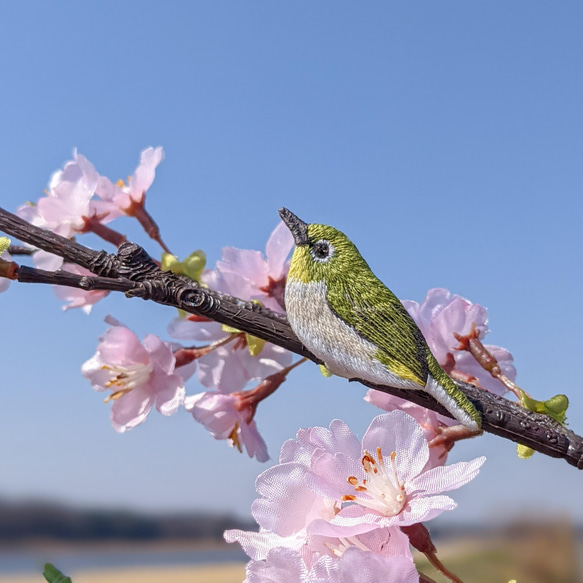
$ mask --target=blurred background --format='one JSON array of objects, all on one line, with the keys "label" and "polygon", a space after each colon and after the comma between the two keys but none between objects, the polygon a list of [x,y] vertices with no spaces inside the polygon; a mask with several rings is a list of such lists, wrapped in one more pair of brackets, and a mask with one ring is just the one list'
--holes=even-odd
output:
[{"label": "blurred background", "polygon": [[[0,70],[1,80],[0,205],[10,210],[41,196],[52,173],[70,159],[74,147],[114,182],[133,173],[144,147],[163,145],[166,155],[148,195],[148,206],[171,250],[182,258],[195,249],[204,248],[211,268],[226,245],[263,250],[283,204],[307,221],[333,224],[350,235],[377,274],[400,298],[421,301],[429,288],[444,287],[488,308],[491,332],[486,342],[503,346],[514,354],[518,383],[540,400],[565,392],[571,401],[567,419],[572,430],[583,433],[581,267],[582,232],[583,78],[581,74],[583,6],[580,2],[351,2],[89,2],[33,0],[0,5]],[[7,581],[23,580],[47,558],[79,573],[96,568],[244,561],[244,555],[231,547],[220,559],[213,555],[225,525],[248,524],[256,476],[267,467],[215,440],[183,410],[170,419],[154,413],[139,427],[120,436],[110,428],[109,407],[80,374],[80,365],[93,354],[109,313],[141,335],[155,333],[167,340],[166,327],[175,311],[149,303],[111,296],[97,305],[90,316],[74,310],[65,313],[49,287],[13,284],[0,298],[2,394],[0,413],[0,574]],[[459,507],[429,524],[443,539],[443,555],[476,566],[481,556],[506,566],[483,580],[575,581],[583,515],[580,473],[562,461],[538,455],[527,461],[517,459],[514,444],[490,435],[455,445],[451,462],[487,455],[488,460],[477,479],[454,494]],[[282,443],[303,426],[326,425],[340,417],[360,436],[378,411],[363,401],[364,388],[337,378],[324,379],[313,365],[304,365],[258,411],[257,422],[275,461]],[[127,218],[116,226],[157,255],[160,250]],[[244,578],[237,564],[224,581]],[[569,572],[544,570],[555,560]],[[193,380],[186,386],[190,395],[203,390]],[[83,241],[100,249],[104,243],[87,237]]]}]

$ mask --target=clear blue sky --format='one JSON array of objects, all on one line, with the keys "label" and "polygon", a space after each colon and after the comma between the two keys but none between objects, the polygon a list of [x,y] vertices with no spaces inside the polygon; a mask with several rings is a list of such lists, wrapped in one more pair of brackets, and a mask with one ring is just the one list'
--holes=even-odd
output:
[{"label": "clear blue sky", "polygon": [[[262,249],[283,204],[308,221],[334,224],[352,237],[376,272],[400,297],[420,301],[430,287],[442,286],[490,308],[491,341],[513,351],[520,384],[538,398],[565,391],[571,399],[571,428],[583,433],[582,316],[583,76],[583,4],[574,1],[534,2],[173,2],[5,2],[0,21],[0,76],[2,83],[0,202],[10,210],[41,195],[51,174],[77,149],[114,180],[131,174],[144,147],[162,145],[167,153],[147,201],[170,247],[181,256],[202,247],[213,265],[223,245]],[[184,412],[168,419],[154,413],[143,426],[121,436],[111,430],[108,407],[80,375],[80,364],[92,355],[109,312],[141,334],[164,334],[172,309],[112,296],[97,306],[90,318],[79,312],[62,313],[51,289],[20,284],[0,296],[2,341],[2,406],[0,410],[0,495],[36,495],[83,504],[158,509],[224,509],[246,515],[254,495],[253,481],[263,467],[214,440]],[[456,446],[452,461],[484,454],[489,458],[478,479],[455,495],[461,507],[446,520],[492,520],[524,510],[571,515],[582,522],[581,474],[565,463],[538,455],[527,462],[516,460],[514,444],[488,436]],[[361,434],[377,411],[360,400],[365,389],[338,379],[323,380],[313,366],[306,366],[259,408],[258,422],[272,454],[302,426],[327,423],[339,416]],[[155,253],[159,252],[128,219],[119,226]],[[191,381],[189,393],[202,390]]]}]

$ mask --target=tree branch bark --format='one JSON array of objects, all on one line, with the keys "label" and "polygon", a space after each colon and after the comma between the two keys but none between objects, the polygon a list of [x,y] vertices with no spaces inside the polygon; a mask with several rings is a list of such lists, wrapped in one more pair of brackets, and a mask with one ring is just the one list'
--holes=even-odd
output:
[{"label": "tree branch bark", "polygon": [[[123,243],[116,255],[95,251],[48,231],[39,228],[0,208],[0,230],[25,242],[62,257],[68,262],[75,263],[89,269],[96,276],[79,276],[63,271],[53,273],[22,266],[17,269],[15,278],[22,282],[59,284],[87,290],[123,291],[128,297],[137,297],[173,307],[223,323],[273,343],[318,363],[318,359],[305,348],[294,334],[285,317],[255,303],[241,300],[203,287],[185,277],[162,271],[143,249],[134,243]],[[463,382],[455,381],[458,386],[474,404],[482,417],[482,428],[486,431],[529,447],[545,455],[563,459],[579,469],[583,469],[583,438],[546,416],[526,410],[518,404]],[[376,385],[357,379],[351,379],[372,388],[398,396],[450,417],[449,413],[426,392]]]}]

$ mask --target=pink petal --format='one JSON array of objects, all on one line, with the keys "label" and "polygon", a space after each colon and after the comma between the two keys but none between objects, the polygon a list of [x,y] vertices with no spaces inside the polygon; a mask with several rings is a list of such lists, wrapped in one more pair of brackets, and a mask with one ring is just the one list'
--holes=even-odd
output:
[{"label": "pink petal", "polygon": [[155,177],[155,170],[164,157],[163,147],[154,148],[150,147],[141,152],[140,162],[134,173],[130,178],[129,183],[132,198],[136,201],[140,201],[142,196],[151,186]]},{"label": "pink petal", "polygon": [[294,244],[293,237],[290,231],[284,223],[280,222],[276,227],[272,233],[266,244],[266,253],[268,272],[272,279],[276,280],[280,279],[286,275],[287,271],[285,263],[288,256]]},{"label": "pink petal", "polygon": [[268,530],[262,529],[258,532],[238,530],[234,529],[225,531],[224,538],[228,543],[238,542],[249,557],[254,560],[261,560],[266,558],[270,550],[275,548],[282,547],[298,550],[305,544],[305,537],[294,535],[287,537],[281,537]]},{"label": "pink petal", "polygon": [[112,201],[92,199],[89,204],[88,216],[91,217],[95,216],[100,217],[100,222],[105,224],[125,214],[119,209],[121,208]]},{"label": "pink petal", "polygon": [[391,518],[392,524],[381,524],[381,519],[380,515],[372,514],[364,514],[358,507],[349,507],[360,513],[356,516],[344,516],[348,508],[343,509],[334,519],[329,521],[320,519],[313,520],[309,525],[307,531],[309,535],[317,535],[338,538],[362,535],[376,529],[380,526],[390,526],[397,524],[398,520],[395,516]]},{"label": "pink petal", "polygon": [[63,262],[63,258],[53,254],[47,252],[42,250],[37,250],[33,255],[33,261],[35,265],[38,269],[42,269],[48,271],[55,271],[61,268]]},{"label": "pink petal", "polygon": [[360,459],[349,456],[341,452],[334,454],[320,450],[316,450],[312,456],[311,473],[306,477],[306,482],[310,489],[321,496],[339,499],[342,495],[354,494],[354,487],[349,484],[347,480],[349,476],[354,476],[358,479],[365,479],[365,474]]},{"label": "pink petal", "polygon": [[290,549],[282,548],[277,548],[270,551],[265,561],[251,561],[247,567],[247,577],[246,581],[249,583],[309,583],[307,569],[303,561],[298,553]]},{"label": "pink petal", "polygon": [[149,356],[146,350],[142,345],[137,336],[130,330],[122,326],[113,326],[107,330],[98,348],[102,358],[105,363],[125,366],[137,363],[149,363]]},{"label": "pink petal", "polygon": [[256,457],[257,461],[264,463],[269,460],[267,445],[257,429],[256,421],[252,420],[249,424],[244,419],[239,426],[239,439],[241,443],[245,448],[250,458]]},{"label": "pink petal", "polygon": [[406,583],[419,583],[419,575],[411,557],[404,556],[385,557],[372,553],[363,551],[357,548],[349,548],[340,558],[338,583],[381,583],[385,582]]},{"label": "pink petal", "polygon": [[284,537],[289,536],[305,528],[308,516],[312,514],[315,505],[319,512],[321,504],[317,495],[308,490],[305,483],[305,478],[308,472],[306,467],[296,463],[287,463],[275,466],[265,471],[257,478],[256,485],[257,493],[262,497],[254,501],[252,505],[252,515],[261,527]]},{"label": "pink petal", "polygon": [[171,375],[174,371],[176,360],[169,346],[156,336],[152,334],[145,336],[142,342],[144,346],[149,353],[151,361],[165,373]]},{"label": "pink petal", "polygon": [[[236,274],[255,285],[267,285],[267,266],[262,255],[259,251],[242,249],[238,249],[231,247],[225,247],[222,251],[222,260],[217,263],[217,270],[221,272],[226,276],[227,273],[232,274]],[[237,295],[236,290],[231,288],[232,295]],[[249,299],[244,297],[242,299]]]},{"label": "pink petal", "polygon": [[206,388],[215,388],[221,392],[226,394],[236,392],[242,390],[249,381],[251,377],[245,366],[246,358],[252,358],[246,350],[241,349],[233,351],[231,347],[225,346],[218,348],[199,359],[198,379]]},{"label": "pink petal", "polygon": [[330,429],[328,430],[322,427],[315,427],[309,430],[309,436],[310,442],[314,448],[321,448],[331,453],[342,452],[348,456],[359,460],[361,453],[361,446],[358,439],[343,420],[335,419],[330,424]]},{"label": "pink petal", "polygon": [[114,429],[119,432],[123,432],[136,426],[143,422],[146,418],[154,403],[155,399],[145,387],[141,386],[135,388],[114,402],[111,411],[111,419]]},{"label": "pink petal", "polygon": [[81,368],[83,376],[89,379],[92,384],[94,390],[100,391],[107,390],[105,386],[111,379],[111,372],[103,368],[104,364],[100,354],[98,353],[83,364]]},{"label": "pink petal", "polygon": [[389,457],[394,450],[396,454],[395,461],[397,474],[400,481],[407,481],[422,471],[429,457],[429,450],[427,442],[419,425],[412,417],[401,411],[393,411],[393,412],[376,417],[371,423],[363,438],[362,443],[363,450],[367,450],[376,457],[377,448],[380,447],[385,458],[385,464],[389,464]]},{"label": "pink petal", "polygon": [[419,312],[422,322],[430,322],[437,313],[446,305],[451,301],[451,293],[446,288],[431,288],[427,293],[423,301],[419,307]]},{"label": "pink petal", "polygon": [[[300,463],[309,467],[313,450],[312,448],[307,447],[295,439],[289,439],[283,443],[280,451],[279,462],[281,464],[289,462],[295,462]],[[298,431],[305,431],[309,431],[304,429]]]},{"label": "pink petal", "polygon": [[442,466],[431,469],[419,475],[408,482],[406,487],[407,493],[412,495],[417,494],[427,495],[454,490],[462,486],[475,478],[486,458],[482,456],[469,462],[460,462],[446,466]]},{"label": "pink petal", "polygon": [[209,343],[226,337],[227,335],[222,329],[221,325],[216,322],[195,322],[183,317],[176,317],[171,320],[167,328],[168,334],[173,338],[180,340],[194,340]]},{"label": "pink petal", "polygon": [[[401,526],[410,525],[431,520],[443,512],[455,509],[457,505],[453,499],[444,495],[437,495],[439,496],[420,497],[412,499],[401,513],[397,516],[398,522],[391,521],[391,525],[397,524]],[[388,526],[387,519],[381,519],[379,525]]]},{"label": "pink petal", "polygon": [[194,419],[204,425],[215,439],[227,439],[235,425],[242,420],[241,414],[234,408],[238,398],[228,395],[224,395],[211,390],[194,396],[190,396],[185,399],[185,408],[192,413]]},{"label": "pink petal", "polygon": [[150,382],[151,390],[156,394],[156,408],[162,415],[169,416],[175,414],[183,403],[185,394],[185,389],[183,385],[183,380],[181,376],[177,374],[173,374],[169,375],[156,373],[156,370]]}]

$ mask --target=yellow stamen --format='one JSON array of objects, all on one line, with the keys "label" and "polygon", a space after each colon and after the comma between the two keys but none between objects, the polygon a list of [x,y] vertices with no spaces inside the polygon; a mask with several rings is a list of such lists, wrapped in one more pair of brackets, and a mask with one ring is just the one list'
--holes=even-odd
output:
[{"label": "yellow stamen", "polygon": [[104,403],[108,403],[110,401],[114,401],[119,399],[123,396],[131,391],[131,389],[123,389],[116,391],[111,394],[105,398]]},{"label": "yellow stamen", "polygon": [[243,452],[241,443],[240,442],[238,434],[239,424],[237,421],[235,425],[227,438],[231,440],[232,445],[237,448],[240,453],[242,453]]}]

